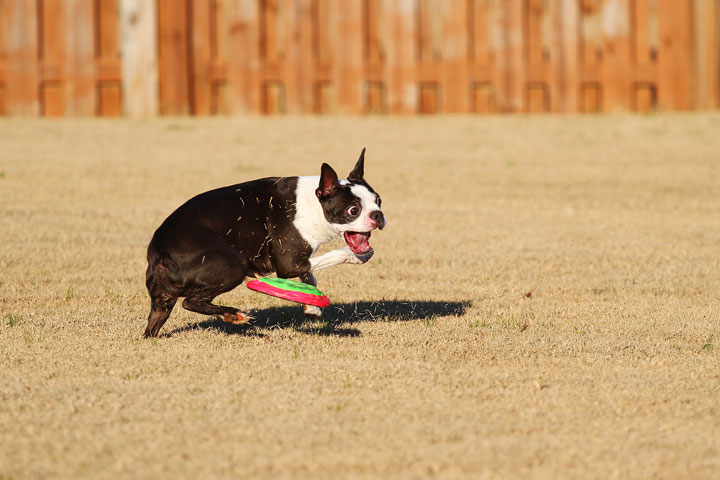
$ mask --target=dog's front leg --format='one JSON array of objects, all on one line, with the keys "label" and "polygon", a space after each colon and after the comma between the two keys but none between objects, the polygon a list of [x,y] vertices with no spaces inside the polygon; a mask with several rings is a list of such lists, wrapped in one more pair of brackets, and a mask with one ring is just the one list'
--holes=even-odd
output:
[{"label": "dog's front leg", "polygon": [[[372,249],[364,255],[358,255],[352,252],[352,250],[347,246],[343,248],[334,250],[319,256],[310,258],[310,272],[301,275],[301,281],[316,287],[317,283],[316,279],[312,273],[314,271],[333,266],[345,263],[352,264],[362,264],[367,262],[373,256],[374,252]],[[304,305],[304,311],[306,316],[317,319],[321,318],[323,309],[313,305]]]},{"label": "dog's front leg", "polygon": [[309,259],[310,265],[310,272],[312,272],[325,268],[346,263],[349,264],[363,264],[370,260],[374,253],[374,249],[370,249],[367,253],[361,255],[353,253],[349,246],[346,246]]},{"label": "dog's front leg", "polygon": [[[305,304],[303,307],[305,315],[310,318],[314,319],[318,319],[322,317],[323,309],[317,306]],[[308,272],[300,277],[302,282],[313,286],[317,288],[317,281],[314,275]]]}]

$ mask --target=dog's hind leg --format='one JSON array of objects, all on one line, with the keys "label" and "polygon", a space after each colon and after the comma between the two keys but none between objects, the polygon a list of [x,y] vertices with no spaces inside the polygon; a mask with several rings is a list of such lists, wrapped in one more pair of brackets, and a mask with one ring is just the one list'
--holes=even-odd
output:
[{"label": "dog's hind leg", "polygon": [[198,313],[209,315],[221,315],[223,320],[228,323],[239,325],[251,323],[252,317],[241,312],[237,308],[216,305],[211,302],[215,295],[203,293],[197,293],[184,299],[182,306],[186,309]]},{"label": "dog's hind leg", "polygon": [[212,303],[213,299],[219,295],[233,289],[243,281],[248,271],[248,262],[245,256],[234,250],[217,248],[213,251],[202,255],[201,261],[203,268],[197,270],[190,283],[194,286],[184,299],[182,306],[187,310],[207,315],[221,315],[224,321],[233,324],[247,324],[253,318],[232,307],[216,305]]}]

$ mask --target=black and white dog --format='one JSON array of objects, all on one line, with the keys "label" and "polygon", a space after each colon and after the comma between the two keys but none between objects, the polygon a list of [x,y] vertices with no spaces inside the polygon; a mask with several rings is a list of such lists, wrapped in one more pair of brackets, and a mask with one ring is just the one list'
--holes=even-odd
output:
[{"label": "black and white dog", "polygon": [[[279,278],[299,277],[305,283],[316,285],[313,271],[340,264],[364,264],[374,253],[369,243],[371,231],[385,226],[380,197],[364,180],[364,148],[359,159],[347,179],[339,181],[336,172],[327,164],[321,165],[321,176],[282,177],[264,178],[209,191],[192,198],[170,215],[156,231],[148,247],[146,284],[152,301],[145,337],[155,337],[169,316],[178,298],[185,297],[182,305],[187,310],[209,315],[222,315],[224,321],[236,324],[248,323],[250,317],[234,308],[212,304],[215,297],[236,287],[248,276],[262,276],[275,272]],[[319,246],[339,237],[343,237],[348,246],[313,257]],[[305,314],[318,318],[323,311],[318,307],[305,305]]]}]

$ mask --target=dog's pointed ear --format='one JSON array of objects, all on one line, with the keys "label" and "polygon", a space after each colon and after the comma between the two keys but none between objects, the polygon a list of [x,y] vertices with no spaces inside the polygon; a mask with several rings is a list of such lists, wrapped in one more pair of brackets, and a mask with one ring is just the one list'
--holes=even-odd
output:
[{"label": "dog's pointed ear", "polygon": [[338,176],[331,166],[326,163],[323,163],[321,169],[321,173],[319,185],[316,191],[316,197],[321,198],[330,195],[337,188],[338,182]]},{"label": "dog's pointed ear", "polygon": [[364,176],[364,160],[365,148],[363,148],[361,152],[360,156],[356,164],[353,169],[349,174],[348,178],[351,182],[356,181],[362,181]]}]

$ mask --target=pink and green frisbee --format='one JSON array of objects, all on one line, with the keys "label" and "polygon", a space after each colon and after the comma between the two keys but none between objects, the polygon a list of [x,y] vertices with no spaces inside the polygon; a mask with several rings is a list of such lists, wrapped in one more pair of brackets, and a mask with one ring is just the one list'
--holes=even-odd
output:
[{"label": "pink and green frisbee", "polygon": [[248,282],[247,287],[253,290],[266,294],[299,303],[313,305],[320,307],[325,307],[330,305],[330,300],[319,290],[315,287],[311,285],[291,280],[279,278],[258,278]]}]

